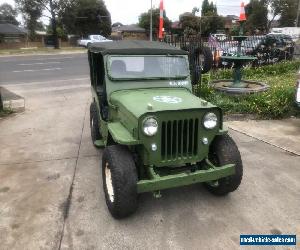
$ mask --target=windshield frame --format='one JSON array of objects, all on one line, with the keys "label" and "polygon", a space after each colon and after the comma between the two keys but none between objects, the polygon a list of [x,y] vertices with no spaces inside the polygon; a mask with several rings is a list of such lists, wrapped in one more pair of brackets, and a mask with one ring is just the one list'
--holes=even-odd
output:
[{"label": "windshield frame", "polygon": [[[106,69],[107,75],[110,80],[117,81],[130,81],[149,80],[183,80],[188,78],[190,74],[189,64],[187,58],[187,56],[183,55],[108,55],[106,61]],[[117,58],[124,57],[170,57],[183,58],[185,62],[185,65],[187,70],[187,74],[184,76],[164,77],[158,77],[160,76],[154,77],[145,77],[147,76],[132,78],[124,78],[126,77],[121,78],[117,77],[117,78],[112,76],[111,74],[111,70],[109,65],[111,57],[119,57]]]}]

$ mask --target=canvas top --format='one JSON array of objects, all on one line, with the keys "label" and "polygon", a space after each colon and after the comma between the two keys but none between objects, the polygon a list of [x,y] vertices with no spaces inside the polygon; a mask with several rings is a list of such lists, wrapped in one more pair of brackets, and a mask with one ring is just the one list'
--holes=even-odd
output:
[{"label": "canvas top", "polygon": [[188,52],[167,44],[168,43],[160,42],[143,41],[139,40],[136,41],[132,40],[127,40],[125,41],[101,42],[91,44],[89,47],[89,51],[95,53],[100,53],[103,55],[187,55]]}]

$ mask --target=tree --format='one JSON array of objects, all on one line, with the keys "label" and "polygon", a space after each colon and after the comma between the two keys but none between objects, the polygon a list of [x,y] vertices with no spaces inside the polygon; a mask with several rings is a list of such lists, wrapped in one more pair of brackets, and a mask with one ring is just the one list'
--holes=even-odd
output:
[{"label": "tree", "polygon": [[62,1],[65,2],[61,5],[61,9],[59,12],[60,21],[67,33],[75,34],[83,36],[90,34],[100,34],[106,37],[111,34],[111,17],[109,12],[103,0],[76,0],[74,1],[70,0],[68,1]]},{"label": "tree", "polygon": [[199,12],[199,8],[195,7],[192,9],[192,13],[195,17],[197,15],[195,14]]},{"label": "tree", "polygon": [[182,14],[181,14],[179,18],[179,21],[183,30],[185,35],[190,36],[188,35],[193,35],[197,34],[200,30],[200,18],[196,16],[195,16],[194,12],[190,13],[191,12],[186,12]]},{"label": "tree", "polygon": [[36,26],[36,30],[39,31],[46,31],[46,29],[44,23],[42,21],[38,21]]},{"label": "tree", "polygon": [[[151,10],[148,10],[148,12],[142,13],[139,17],[139,26],[143,28],[148,32],[146,33],[150,33],[150,20]],[[159,25],[160,9],[158,8],[152,10],[153,24],[153,33],[158,35]],[[169,32],[171,27],[171,22],[167,16],[165,10],[163,14],[164,24],[164,28],[166,32]]]},{"label": "tree", "polygon": [[16,8],[15,10],[10,4],[5,3],[1,5],[0,6],[0,22],[10,23],[15,25],[19,25],[19,22],[16,20],[17,14]]},{"label": "tree", "polygon": [[207,1],[209,0],[204,0],[202,4],[201,15],[201,23],[200,21],[201,27],[201,33],[207,36],[211,33],[215,33],[219,30],[223,30],[225,25],[225,18],[221,16],[218,15],[217,9],[216,5],[212,2]]},{"label": "tree", "polygon": [[113,27],[119,27],[124,25],[120,22],[115,22],[117,23],[113,23],[112,26]]},{"label": "tree", "polygon": [[[269,12],[273,15],[269,22],[268,27],[270,27],[274,19],[278,16],[279,16],[279,20],[280,26],[284,27],[285,26],[294,26],[296,21],[297,15],[298,5],[299,1],[297,0],[266,0],[268,3],[269,7],[271,11]],[[298,23],[300,22],[300,18],[299,16]]]},{"label": "tree", "polygon": [[270,12],[269,12],[271,16],[270,20],[268,22],[268,30],[270,29],[273,22],[278,15],[280,15],[281,11],[281,1],[283,0],[269,0],[268,2],[268,6],[270,10]]},{"label": "tree", "polygon": [[29,33],[29,38],[33,41],[36,35],[35,33],[37,25],[38,25],[38,20],[42,15],[42,9],[35,1],[29,0],[15,0],[16,3],[20,12],[21,12],[25,21],[26,28],[28,29]]},{"label": "tree", "polygon": [[[38,23],[38,19],[43,15],[49,18],[50,19],[50,23],[52,27],[54,43],[54,48],[57,49],[59,48],[57,29],[57,22],[58,12],[60,8],[60,6],[65,1],[61,0],[15,0],[21,11],[22,12],[28,28],[32,37],[36,36],[35,35],[35,31],[37,27]],[[48,13],[48,15],[44,14],[42,14],[46,12]]]},{"label": "tree", "polygon": [[224,30],[225,26],[225,18],[216,14],[213,13],[209,16],[203,16],[201,19],[201,33],[205,36],[209,36],[209,34],[218,32],[220,30]]},{"label": "tree", "polygon": [[216,4],[215,6],[213,2],[209,2],[208,0],[204,0],[202,4],[201,15],[203,16],[207,16],[209,14],[213,13],[217,14],[217,9]]},{"label": "tree", "polygon": [[255,30],[259,30],[265,32],[268,30],[268,5],[267,1],[263,0],[251,0],[250,2],[245,8],[247,16],[246,26],[246,30],[252,34]]},{"label": "tree", "polygon": [[298,4],[298,0],[281,0],[280,7],[280,16],[279,20],[280,26],[285,27],[290,27],[295,25],[296,20],[297,16]]}]

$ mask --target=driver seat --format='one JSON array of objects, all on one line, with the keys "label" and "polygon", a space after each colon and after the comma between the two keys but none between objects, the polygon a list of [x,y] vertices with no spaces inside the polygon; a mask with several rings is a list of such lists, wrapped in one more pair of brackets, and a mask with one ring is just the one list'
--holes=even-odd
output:
[{"label": "driver seat", "polygon": [[124,61],[120,60],[114,60],[111,65],[111,71],[116,74],[120,75],[124,75],[127,71],[126,69],[126,65]]}]

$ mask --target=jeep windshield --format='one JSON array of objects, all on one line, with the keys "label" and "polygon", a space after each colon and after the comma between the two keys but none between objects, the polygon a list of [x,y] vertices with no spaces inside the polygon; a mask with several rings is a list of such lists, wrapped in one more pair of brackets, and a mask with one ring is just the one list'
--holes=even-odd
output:
[{"label": "jeep windshield", "polygon": [[108,73],[111,78],[116,80],[120,79],[124,80],[149,79],[185,79],[189,75],[188,64],[186,58],[182,56],[110,56],[108,62]]}]

